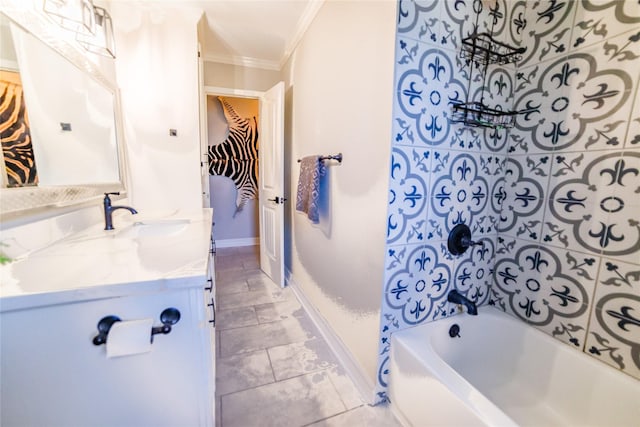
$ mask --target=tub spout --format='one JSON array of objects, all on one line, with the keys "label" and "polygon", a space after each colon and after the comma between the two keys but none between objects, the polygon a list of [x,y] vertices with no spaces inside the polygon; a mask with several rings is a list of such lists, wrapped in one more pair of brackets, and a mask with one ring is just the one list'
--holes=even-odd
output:
[{"label": "tub spout", "polygon": [[454,289],[449,292],[447,297],[447,301],[457,304],[466,306],[468,314],[473,315],[477,315],[477,308],[475,303],[464,296]]}]

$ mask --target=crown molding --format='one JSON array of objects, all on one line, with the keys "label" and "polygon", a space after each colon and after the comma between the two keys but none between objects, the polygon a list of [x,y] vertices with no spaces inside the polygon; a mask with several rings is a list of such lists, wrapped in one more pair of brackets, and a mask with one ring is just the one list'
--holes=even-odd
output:
[{"label": "crown molding", "polygon": [[213,62],[226,64],[246,67],[277,71],[279,71],[281,67],[278,61],[274,61],[255,58],[242,56],[219,54],[210,54],[208,53],[203,55],[203,60],[206,62]]},{"label": "crown molding", "polygon": [[285,48],[284,54],[279,63],[279,69],[282,69],[297,46],[310,26],[318,12],[326,0],[310,0],[307,5],[296,26],[296,30],[293,37],[290,39],[288,44]]},{"label": "crown molding", "polygon": [[203,55],[203,60],[207,62],[212,62],[254,68],[276,71],[280,71],[286,63],[310,26],[325,0],[309,0],[297,23],[293,36],[289,41],[285,47],[283,55],[279,61],[275,60],[267,60],[258,58],[225,54],[213,53],[215,54],[207,53]]}]

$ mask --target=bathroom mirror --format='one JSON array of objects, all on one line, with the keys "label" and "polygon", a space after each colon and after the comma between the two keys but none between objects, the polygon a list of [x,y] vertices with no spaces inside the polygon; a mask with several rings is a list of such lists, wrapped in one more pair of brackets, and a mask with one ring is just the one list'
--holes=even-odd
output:
[{"label": "bathroom mirror", "polygon": [[[118,102],[114,78],[109,79],[102,71],[104,59],[91,60],[90,55],[74,45],[72,39],[37,10],[3,5],[3,11],[0,15],[0,78],[3,90],[2,115],[2,173],[0,193],[0,218],[1,222],[21,218],[27,218],[34,214],[54,214],[62,210],[82,206],[99,198],[106,191],[124,191],[123,160],[118,121]],[[5,133],[11,120],[13,131]],[[105,66],[113,71],[113,62]]]}]

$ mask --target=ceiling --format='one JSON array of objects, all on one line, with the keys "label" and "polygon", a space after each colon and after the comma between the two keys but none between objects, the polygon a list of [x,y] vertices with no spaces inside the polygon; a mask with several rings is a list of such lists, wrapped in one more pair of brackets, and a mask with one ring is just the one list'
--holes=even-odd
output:
[{"label": "ceiling", "polygon": [[204,60],[269,69],[280,70],[312,21],[324,0],[154,0],[147,3],[156,3],[169,4],[173,7],[195,8],[203,10],[206,16],[206,23],[202,43]]}]

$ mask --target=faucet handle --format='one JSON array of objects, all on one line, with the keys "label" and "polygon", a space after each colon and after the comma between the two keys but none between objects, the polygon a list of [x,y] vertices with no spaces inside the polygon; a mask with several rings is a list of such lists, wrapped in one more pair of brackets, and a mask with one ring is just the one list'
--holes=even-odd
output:
[{"label": "faucet handle", "polygon": [[104,195],[108,197],[110,195],[120,195],[120,192],[105,192]]}]

